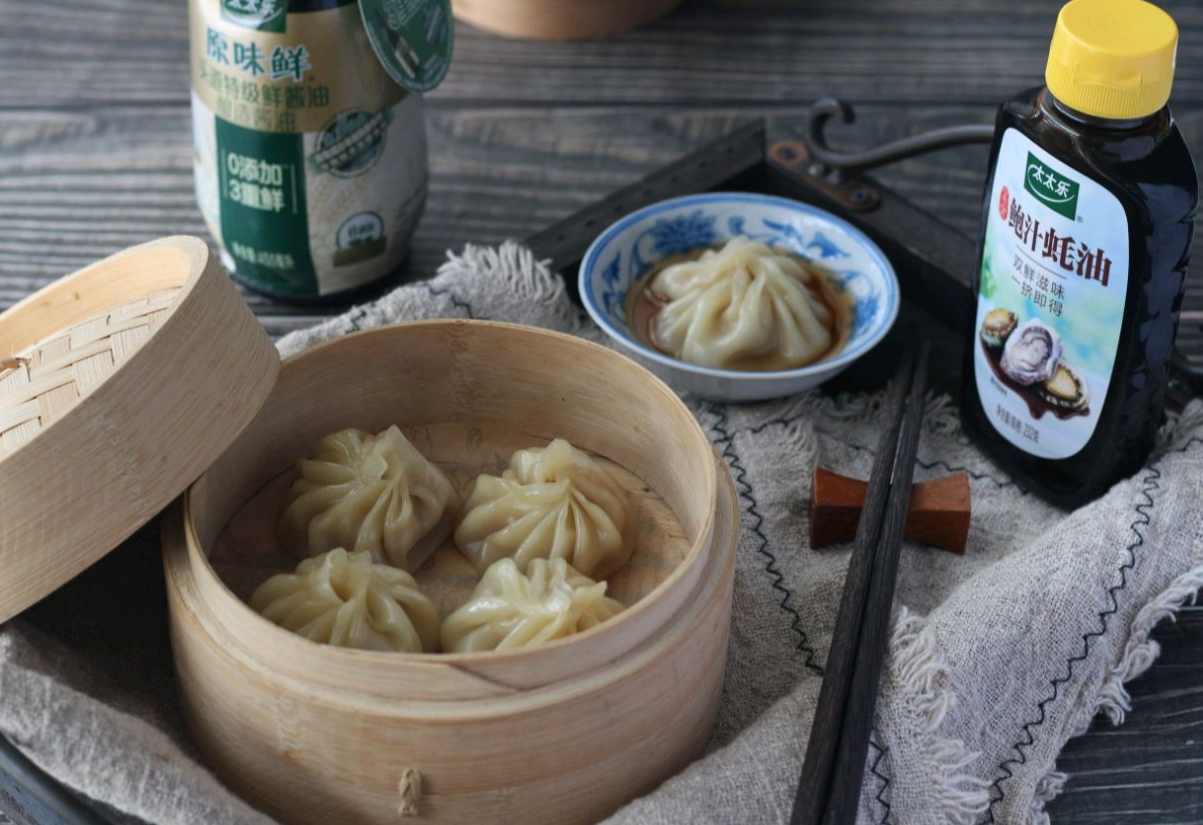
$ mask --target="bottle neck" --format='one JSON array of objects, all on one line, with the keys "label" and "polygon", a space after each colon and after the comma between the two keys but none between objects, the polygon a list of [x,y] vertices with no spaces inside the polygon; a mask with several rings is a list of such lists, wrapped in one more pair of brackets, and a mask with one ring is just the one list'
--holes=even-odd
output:
[{"label": "bottle neck", "polygon": [[1039,105],[1048,114],[1062,121],[1070,128],[1077,130],[1085,129],[1112,132],[1130,131],[1146,127],[1166,116],[1167,107],[1146,117],[1130,119],[1108,119],[1082,113],[1064,104],[1047,88],[1042,89],[1039,98]]}]

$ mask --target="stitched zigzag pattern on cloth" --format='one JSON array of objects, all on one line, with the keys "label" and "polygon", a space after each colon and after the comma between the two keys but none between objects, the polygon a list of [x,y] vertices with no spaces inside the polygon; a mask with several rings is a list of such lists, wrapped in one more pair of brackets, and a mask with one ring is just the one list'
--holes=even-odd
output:
[{"label": "stitched zigzag pattern on cloth", "polygon": [[[1044,823],[1043,807],[1067,781],[1054,764],[1063,745],[1102,712],[1118,725],[1129,707],[1124,683],[1147,669],[1159,652],[1148,633],[1203,584],[1203,405],[1193,406],[1167,426],[1151,465],[1086,508],[1065,514],[1026,494],[967,443],[948,399],[930,399],[919,454],[918,480],[964,469],[971,477],[975,517],[965,557],[908,545],[903,554],[893,627],[859,812],[859,823]],[[748,407],[689,402],[734,476],[743,511],[727,675],[718,723],[704,757],[662,786],[613,815],[613,825],[785,823],[788,816],[822,676],[848,560],[847,548],[815,553],[806,548],[808,484],[816,462],[844,474],[867,477],[880,424],[880,394],[832,397],[816,392]],[[0,630],[0,729],[42,766],[71,786],[131,817],[166,825],[266,823],[202,769],[180,731],[171,691],[169,654],[150,640],[139,646],[137,678],[130,678],[131,643],[116,625],[84,647],[61,631],[66,600],[52,600]],[[522,247],[507,243],[499,248],[470,247],[449,259],[433,281],[405,286],[377,301],[279,342],[284,355],[359,329],[397,321],[436,317],[489,318],[552,328],[600,340],[568,299],[562,281]]]}]

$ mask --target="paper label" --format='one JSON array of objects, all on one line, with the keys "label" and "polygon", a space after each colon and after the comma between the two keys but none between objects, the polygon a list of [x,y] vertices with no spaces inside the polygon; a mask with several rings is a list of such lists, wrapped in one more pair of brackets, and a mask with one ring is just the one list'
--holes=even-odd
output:
[{"label": "paper label", "polygon": [[371,52],[356,3],[344,1],[312,11],[289,11],[283,0],[192,0],[193,132],[197,198],[211,233],[221,242],[223,264],[245,282],[270,294],[308,298],[349,290],[378,279],[399,267],[423,208],[427,187],[426,146],[421,100],[392,81]]},{"label": "paper label", "polygon": [[1008,441],[1033,456],[1052,459],[1068,458],[1081,450],[1095,431],[1113,374],[1127,294],[1129,269],[1128,224],[1122,205],[1112,193],[1084,173],[1051,156],[1019,131],[1010,128],[1003,137],[995,169],[981,265],[974,346],[974,378],[981,403],[994,428]]}]

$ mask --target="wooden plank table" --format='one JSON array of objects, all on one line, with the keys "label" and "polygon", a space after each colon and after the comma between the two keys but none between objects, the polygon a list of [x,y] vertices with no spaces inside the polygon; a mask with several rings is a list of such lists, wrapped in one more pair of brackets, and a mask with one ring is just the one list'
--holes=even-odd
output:
[{"label": "wooden plank table", "polygon": [[[853,147],[956,122],[988,122],[998,101],[1039,81],[1058,0],[694,0],[661,24],[617,39],[581,44],[542,44],[503,40],[460,25],[452,73],[427,102],[432,177],[429,203],[404,278],[432,275],[447,248],[525,236],[751,117],[763,117],[778,136],[792,131],[804,106],[817,97],[835,94],[855,104],[861,116],[856,127],[835,133]],[[192,189],[186,13],[184,0],[0,0],[0,291],[1,309],[53,279],[125,246],[170,233],[205,234]],[[1203,611],[1187,611],[1177,624],[1157,631],[1165,652],[1156,667],[1132,685],[1134,710],[1118,730],[1102,722],[1069,746],[1058,766],[1074,776],[1051,810],[1054,823],[1198,823],[1203,813]],[[986,151],[978,146],[915,159],[881,172],[878,177],[967,234],[977,226]],[[1203,156],[1203,5],[1194,0],[1163,0],[1183,29],[1174,97],[1176,113],[1198,156]],[[273,335],[313,323],[323,312],[285,307],[248,293],[247,300]]]}]

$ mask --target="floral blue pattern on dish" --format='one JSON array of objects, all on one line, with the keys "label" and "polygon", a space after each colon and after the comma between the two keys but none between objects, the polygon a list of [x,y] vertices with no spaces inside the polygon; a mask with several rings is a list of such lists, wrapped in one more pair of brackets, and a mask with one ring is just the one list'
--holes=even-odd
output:
[{"label": "floral blue pattern on dish", "polygon": [[857,298],[852,307],[851,323],[852,327],[850,337],[855,338],[864,333],[874,322],[880,310],[879,303],[879,294],[871,293],[865,296]]},{"label": "floral blue pattern on dish", "polygon": [[652,240],[652,249],[661,259],[700,248],[714,245],[719,240],[715,225],[718,217],[706,214],[699,209],[691,213],[670,218],[659,218],[647,232]]},{"label": "floral blue pattern on dish", "polygon": [[818,230],[812,237],[811,241],[807,244],[806,249],[817,249],[820,259],[835,258],[849,258],[850,254],[828,238],[825,234]]},{"label": "floral blue pattern on dish", "polygon": [[620,279],[620,268],[621,254],[616,254],[612,262],[601,272],[600,276],[603,282],[607,287],[601,296],[603,301],[605,314],[615,318],[621,318],[625,312],[627,291],[622,285]]}]

